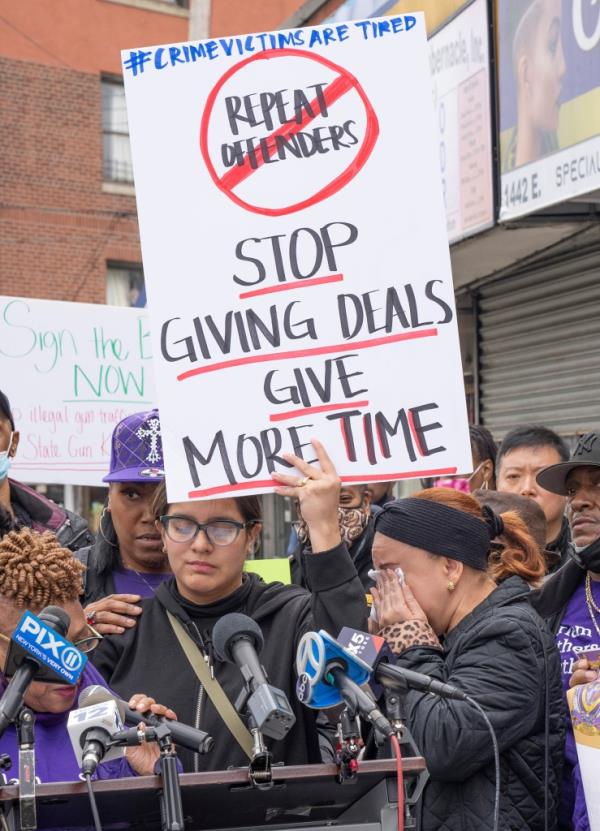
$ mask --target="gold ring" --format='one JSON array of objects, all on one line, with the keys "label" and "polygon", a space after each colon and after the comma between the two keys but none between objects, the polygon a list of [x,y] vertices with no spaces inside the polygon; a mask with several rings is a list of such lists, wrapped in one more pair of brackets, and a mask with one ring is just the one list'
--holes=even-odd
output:
[{"label": "gold ring", "polygon": [[305,476],[297,485],[297,487],[304,487],[306,484],[310,479],[310,477],[309,476]]}]

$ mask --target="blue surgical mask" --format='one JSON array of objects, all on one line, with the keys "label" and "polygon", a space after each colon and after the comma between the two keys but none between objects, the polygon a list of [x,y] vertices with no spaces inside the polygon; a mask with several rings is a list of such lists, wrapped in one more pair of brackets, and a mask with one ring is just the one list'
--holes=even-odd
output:
[{"label": "blue surgical mask", "polygon": [[6,451],[0,451],[0,481],[3,481],[7,476],[13,459],[9,457],[9,451],[12,444],[13,434],[11,431]]}]

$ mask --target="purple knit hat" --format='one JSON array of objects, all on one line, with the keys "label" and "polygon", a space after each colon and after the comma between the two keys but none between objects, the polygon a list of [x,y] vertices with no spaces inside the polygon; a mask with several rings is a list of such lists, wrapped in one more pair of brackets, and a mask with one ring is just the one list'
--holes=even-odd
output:
[{"label": "purple knit hat", "polygon": [[103,482],[146,482],[164,479],[164,467],[159,415],[158,409],[137,413],[128,416],[118,423],[114,430],[112,437],[110,469],[108,474],[103,478]]}]

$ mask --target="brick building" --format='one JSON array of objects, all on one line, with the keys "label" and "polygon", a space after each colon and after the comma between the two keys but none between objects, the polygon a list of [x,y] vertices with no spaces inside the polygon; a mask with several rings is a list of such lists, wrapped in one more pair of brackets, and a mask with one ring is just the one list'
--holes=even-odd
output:
[{"label": "brick building", "polygon": [[120,78],[120,48],[188,39],[189,13],[187,0],[29,0],[20,3],[0,0],[0,71],[4,80],[0,121],[3,138],[0,149],[0,294],[31,296],[72,301],[144,305],[141,259],[123,90]]},{"label": "brick building", "polygon": [[[0,294],[118,305],[146,305],[123,86],[120,74],[120,49],[128,47],[187,40],[195,19],[187,0],[15,0],[0,0],[0,72],[3,80],[0,119]],[[53,498],[87,515],[94,524],[104,499],[104,489],[38,485]]]}]

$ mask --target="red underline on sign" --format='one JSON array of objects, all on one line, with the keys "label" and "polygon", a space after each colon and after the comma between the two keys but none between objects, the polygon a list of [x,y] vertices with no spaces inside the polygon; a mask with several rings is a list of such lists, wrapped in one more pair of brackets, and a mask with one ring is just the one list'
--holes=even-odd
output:
[{"label": "red underline on sign", "polygon": [[[340,481],[351,483],[394,481],[410,478],[428,478],[456,474],[457,467],[384,474],[369,474],[346,476],[340,476]],[[188,498],[192,499],[203,496],[208,496],[260,488],[269,488],[273,489],[282,486],[270,479],[266,479],[212,487],[210,488],[193,490],[188,493]]]},{"label": "red underline on sign", "polygon": [[194,376],[220,370],[249,364],[304,357],[365,349],[392,343],[437,336],[438,332],[437,328],[422,330],[361,341],[276,353],[254,355],[221,362],[192,369],[178,375],[177,380],[182,381]]},{"label": "red underline on sign", "polygon": [[353,408],[364,407],[369,405],[369,401],[363,400],[364,401],[348,402],[337,404],[330,404],[294,410],[271,415],[268,419],[272,422],[284,420],[306,415]]},{"label": "red underline on sign", "polygon": [[286,291],[314,286],[343,281],[344,277],[343,274],[334,274],[327,276],[307,279],[291,283],[287,283],[241,293],[238,299],[246,299],[271,293]]},{"label": "red underline on sign", "polygon": [[[267,154],[269,158],[276,152],[276,138],[281,137],[288,138],[303,130],[312,120],[321,114],[321,106],[316,96],[306,108],[301,123],[285,124],[265,138],[268,148]],[[221,185],[228,190],[232,190],[266,162],[261,149],[260,153],[255,155],[257,168],[253,168],[250,164],[248,153],[242,164],[231,169],[221,177]],[[323,95],[325,102],[328,107],[353,88],[351,80],[343,76],[338,76],[333,82],[329,84]],[[308,110],[312,111],[316,115],[309,115]]]}]

